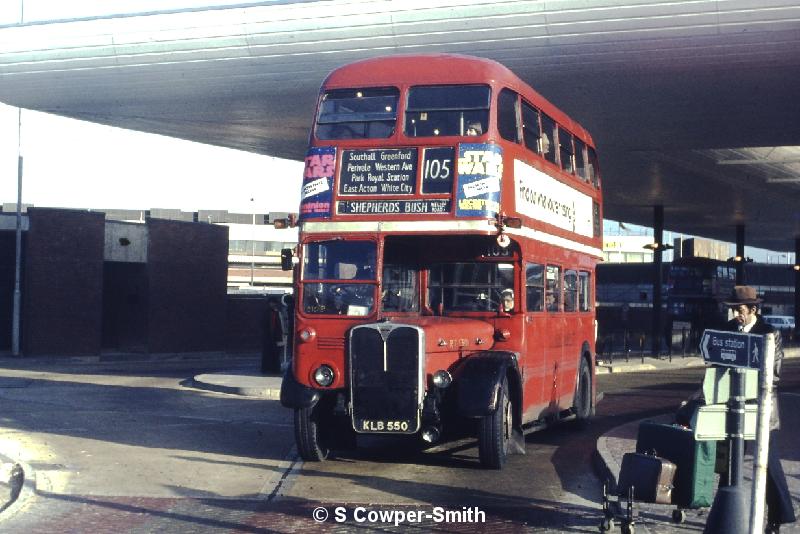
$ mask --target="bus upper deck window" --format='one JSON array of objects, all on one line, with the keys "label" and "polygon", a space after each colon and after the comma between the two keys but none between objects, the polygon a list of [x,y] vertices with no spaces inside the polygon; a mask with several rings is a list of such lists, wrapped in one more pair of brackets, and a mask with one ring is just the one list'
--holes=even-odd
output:
[{"label": "bus upper deck window", "polygon": [[588,147],[588,174],[590,182],[596,187],[600,187],[600,174],[598,161],[596,152],[592,147]]},{"label": "bus upper deck window", "polygon": [[515,143],[519,142],[518,123],[518,115],[517,111],[518,105],[518,94],[508,89],[503,89],[498,96],[498,115],[497,122],[498,130],[502,138]]},{"label": "bus upper deck window", "polygon": [[587,172],[585,143],[575,136],[574,140],[575,146],[575,156],[576,174],[585,181],[589,180]]},{"label": "bus upper deck window", "polygon": [[539,111],[528,103],[523,101],[522,106],[523,138],[526,148],[541,154],[542,139],[540,134],[539,117]]},{"label": "bus upper deck window", "polygon": [[574,156],[573,138],[572,134],[561,128],[559,128],[559,151],[561,166],[564,171],[571,174],[574,172],[574,161],[573,154]]},{"label": "bus upper deck window", "polygon": [[463,136],[469,135],[467,129],[473,125],[480,125],[478,136],[488,131],[488,125],[491,89],[486,85],[442,85],[440,86],[421,86],[413,87],[409,90],[405,121],[405,134],[410,137]]},{"label": "bus upper deck window", "polygon": [[316,124],[316,138],[324,140],[379,138],[387,138],[394,134],[396,121],[399,90],[393,87],[387,88],[339,89],[325,92],[320,102]]}]

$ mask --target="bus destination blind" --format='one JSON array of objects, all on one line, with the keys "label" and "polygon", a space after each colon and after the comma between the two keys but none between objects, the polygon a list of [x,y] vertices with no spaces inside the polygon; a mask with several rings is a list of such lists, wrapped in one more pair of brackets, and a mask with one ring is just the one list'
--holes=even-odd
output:
[{"label": "bus destination blind", "polygon": [[400,149],[344,150],[342,156],[339,189],[339,195],[412,195],[416,192],[417,160],[417,148],[404,148]]},{"label": "bus destination blind", "polygon": [[337,213],[341,215],[363,215],[406,214],[448,214],[451,209],[451,200],[447,199],[393,199],[391,200],[350,200],[337,202]]},{"label": "bus destination blind", "polygon": [[[418,148],[399,148],[391,149],[343,150],[338,189],[340,197],[352,197],[336,201],[336,212],[341,215],[429,214],[446,214],[452,211],[452,199],[430,199],[408,198],[417,195],[418,171]],[[448,194],[452,186],[452,171],[453,147],[428,149],[424,153],[426,174],[423,178],[424,194]],[[355,198],[354,197],[377,197],[383,198]]]}]

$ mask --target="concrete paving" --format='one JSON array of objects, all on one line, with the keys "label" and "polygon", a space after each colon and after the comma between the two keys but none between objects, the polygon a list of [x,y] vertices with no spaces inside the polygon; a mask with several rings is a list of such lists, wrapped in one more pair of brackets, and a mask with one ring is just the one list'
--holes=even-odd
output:
[{"label": "concrete paving", "polygon": [[274,375],[263,375],[251,370],[246,369],[237,371],[228,371],[216,373],[206,373],[197,375],[187,381],[184,385],[210,391],[263,398],[273,400],[279,400],[282,377]]},{"label": "concrete paving", "polygon": [[[781,448],[782,463],[797,510],[800,514],[800,458],[797,454],[796,444],[800,442],[800,396],[785,393],[780,399],[782,415],[785,421],[783,431],[779,433],[780,442],[772,445]],[[222,372],[195,376],[192,381],[194,387],[226,393],[242,394],[275,399],[279,398],[281,378],[276,376],[262,376],[252,372]],[[596,466],[600,476],[610,481],[612,487],[616,484],[623,454],[636,451],[636,434],[641,421],[634,421],[610,430],[597,440]],[[597,374],[626,373],[705,366],[703,359],[695,355],[688,356],[676,355],[657,358],[632,354],[627,358],[620,356],[611,361],[598,361]],[[706,522],[707,509],[685,510],[685,521],[678,525],[668,523],[674,507],[636,503],[637,513],[645,530],[652,533],[678,531],[685,532],[702,532]],[[747,496],[751,490],[752,459],[747,456],[744,467]],[[785,350],[785,358],[800,358],[800,348]],[[782,532],[800,533],[800,524],[783,526]],[[662,422],[672,422],[672,414],[667,414],[654,420]]]},{"label": "concrete paving", "polygon": [[[263,376],[256,371],[257,361],[252,355],[241,359],[222,360],[230,363],[232,368],[199,374],[186,379],[184,386],[228,394],[275,400],[279,399],[282,376],[273,375]],[[800,442],[800,395],[785,393],[780,398],[784,423],[777,446],[781,449],[784,468],[796,508],[800,512],[800,458],[796,444]],[[21,507],[26,497],[33,494],[33,473],[30,467],[14,459],[25,455],[13,454],[3,455],[6,451],[0,450],[0,510],[4,515],[12,513]],[[601,475],[615,482],[623,453],[635,451],[635,437],[640,421],[634,421],[612,429],[599,437],[596,446],[597,467]],[[698,356],[650,358],[638,355],[627,358],[619,357],[613,361],[599,362],[597,374],[651,371],[658,369],[701,366],[705,364]],[[644,519],[643,530],[647,532],[674,532],[668,528],[689,532],[702,532],[707,510],[691,510],[687,512],[686,523],[670,527],[667,519],[667,531],[659,527],[671,513],[670,507],[651,505],[637,505],[640,514]],[[126,360],[123,354],[110,357],[89,359],[86,363],[112,363]],[[786,358],[800,358],[800,349],[791,349],[786,352]],[[800,526],[793,525],[784,528],[782,532],[800,532]],[[750,463],[745,468],[745,473],[750,473],[752,468]],[[654,519],[648,526],[647,517]],[[196,358],[189,358],[190,362],[196,362]],[[669,418],[670,414],[665,414],[664,421]],[[208,359],[216,357],[209,354]]]}]

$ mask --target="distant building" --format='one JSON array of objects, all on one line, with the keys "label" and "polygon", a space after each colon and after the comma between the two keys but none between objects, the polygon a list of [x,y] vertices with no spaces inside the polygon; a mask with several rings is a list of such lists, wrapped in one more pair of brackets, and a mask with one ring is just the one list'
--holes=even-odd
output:
[{"label": "distant building", "polygon": [[681,257],[708,258],[713,260],[726,261],[732,256],[732,245],[728,243],[710,239],[694,237],[688,238],[675,238],[674,243],[675,257]]},{"label": "distant building", "polygon": [[603,243],[603,258],[605,262],[612,263],[651,263],[653,260],[653,251],[644,248],[646,245],[653,243],[653,236],[644,236],[636,235],[634,236],[604,236]]},{"label": "distant building", "polygon": [[[226,346],[226,295],[228,229],[221,226],[147,217],[140,223],[106,221],[105,213],[82,210],[30,208],[24,216],[21,288],[21,350],[26,355],[95,354],[112,351],[163,353],[225,350]],[[15,216],[0,213],[0,350],[8,350],[11,345],[15,252]]]},{"label": "distant building", "polygon": [[291,292],[291,272],[280,270],[280,253],[283,248],[295,248],[298,240],[298,228],[277,229],[272,226],[270,216],[285,216],[289,214],[232,213],[225,210],[202,210],[195,212],[187,212],[175,209],[159,209],[153,208],[149,210],[102,210],[106,215],[106,220],[115,220],[140,222],[149,217],[154,218],[219,225],[227,227],[229,232],[227,285],[229,292]]},{"label": "distant building", "polygon": [[[653,244],[653,228],[610,220],[604,220],[603,227],[603,261],[609,263],[651,263],[653,259],[653,249],[646,246]],[[663,255],[663,261],[670,261],[672,257],[672,251],[666,251]],[[665,240],[671,239],[671,232],[665,232]]]}]

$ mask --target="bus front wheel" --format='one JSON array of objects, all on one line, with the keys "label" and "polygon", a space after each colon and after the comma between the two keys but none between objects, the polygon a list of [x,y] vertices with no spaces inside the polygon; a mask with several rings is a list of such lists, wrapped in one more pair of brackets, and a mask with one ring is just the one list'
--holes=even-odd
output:
[{"label": "bus front wheel", "polygon": [[500,394],[495,412],[480,419],[478,437],[479,458],[482,465],[487,468],[494,469],[501,469],[506,462],[512,435],[512,405],[509,394],[508,381],[505,377],[500,388]]},{"label": "bus front wheel", "polygon": [[324,435],[323,426],[320,421],[320,406],[318,404],[312,407],[295,409],[294,414],[294,421],[295,439],[299,454],[304,461],[324,461],[330,453],[330,449],[325,442],[326,435]]}]

